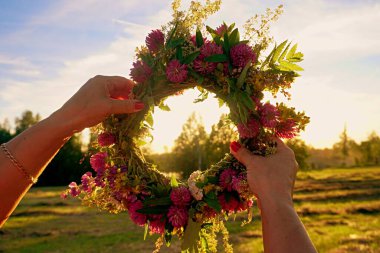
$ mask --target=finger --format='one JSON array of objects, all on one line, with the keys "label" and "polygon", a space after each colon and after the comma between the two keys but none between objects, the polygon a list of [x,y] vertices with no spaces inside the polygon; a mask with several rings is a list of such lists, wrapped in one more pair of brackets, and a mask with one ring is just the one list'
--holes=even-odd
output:
[{"label": "finger", "polygon": [[257,157],[250,152],[249,150],[244,147],[242,147],[240,143],[236,142],[231,142],[230,147],[230,151],[233,156],[240,162],[247,167],[250,163],[255,162],[253,161],[259,158]]},{"label": "finger", "polygon": [[117,98],[115,99],[121,98],[126,99],[131,98],[132,90],[135,85],[136,84],[132,81],[123,77],[119,76],[114,76],[109,78],[108,84],[108,88],[110,95],[111,98]]},{"label": "finger", "polygon": [[138,100],[129,100],[131,99],[124,100],[110,99],[111,106],[111,110],[110,114],[118,114],[133,113],[141,110],[145,107],[144,103]]}]

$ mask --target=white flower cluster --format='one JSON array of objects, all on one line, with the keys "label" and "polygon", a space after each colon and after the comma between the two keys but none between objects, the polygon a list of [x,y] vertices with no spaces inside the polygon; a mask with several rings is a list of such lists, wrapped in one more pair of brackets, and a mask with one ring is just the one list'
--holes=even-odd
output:
[{"label": "white flower cluster", "polygon": [[203,198],[203,190],[197,187],[196,184],[199,181],[203,181],[204,177],[204,175],[200,172],[202,171],[197,170],[192,173],[188,179],[188,184],[191,194],[195,199],[199,201],[200,200]]}]

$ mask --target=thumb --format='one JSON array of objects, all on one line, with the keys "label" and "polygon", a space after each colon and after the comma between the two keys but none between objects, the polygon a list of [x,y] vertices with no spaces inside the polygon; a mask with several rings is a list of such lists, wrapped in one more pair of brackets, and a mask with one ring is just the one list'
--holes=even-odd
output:
[{"label": "thumb", "polygon": [[111,105],[111,110],[110,114],[118,114],[133,113],[141,110],[145,107],[144,103],[138,100],[127,99],[127,100],[110,99]]},{"label": "thumb", "polygon": [[233,156],[246,167],[257,159],[258,158],[249,151],[249,150],[244,147],[241,146],[241,144],[235,141],[230,143],[230,151]]}]

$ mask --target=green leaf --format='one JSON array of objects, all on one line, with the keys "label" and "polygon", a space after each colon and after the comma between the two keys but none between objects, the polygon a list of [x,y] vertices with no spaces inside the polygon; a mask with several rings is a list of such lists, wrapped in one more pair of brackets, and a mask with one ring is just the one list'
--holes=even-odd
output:
[{"label": "green leaf", "polygon": [[293,63],[288,62],[284,61],[283,61],[279,63],[281,64],[275,67],[277,70],[284,71],[301,71],[305,70],[301,67]]},{"label": "green leaf", "polygon": [[219,202],[216,198],[211,198],[206,196],[205,195],[204,200],[208,205],[208,206],[212,208],[218,212],[219,212],[223,209],[222,208]]},{"label": "green leaf", "polygon": [[216,43],[215,39],[216,41],[216,38],[219,38],[219,36],[215,30],[208,26],[206,26],[206,29],[210,34]]},{"label": "green leaf", "polygon": [[199,188],[203,188],[206,184],[207,183],[201,182],[196,182],[196,184],[195,185]]},{"label": "green leaf", "polygon": [[179,38],[174,40],[173,40],[169,43],[168,44],[168,48],[176,48],[178,46],[182,45],[185,41],[185,39],[183,38]]},{"label": "green leaf", "polygon": [[193,221],[191,218],[189,218],[187,226],[184,232],[183,239],[181,246],[181,252],[188,252],[192,253],[194,252],[198,253],[198,250],[197,243],[199,239],[200,235],[199,235],[201,228],[201,224]]},{"label": "green leaf", "polygon": [[298,58],[298,59],[302,60],[304,55],[302,54],[304,53],[298,52],[297,53],[293,55],[292,59]]},{"label": "green leaf", "polygon": [[208,177],[207,178],[208,182],[213,184],[217,184],[218,182],[218,178],[214,176],[215,177],[210,176]]},{"label": "green leaf", "polygon": [[176,59],[178,59],[182,64],[183,58],[183,54],[182,47],[177,47],[176,52]]},{"label": "green leaf", "polygon": [[170,43],[171,45],[172,39],[176,31],[178,24],[178,22],[177,22],[174,27],[170,34],[166,44],[166,48],[169,48]]},{"label": "green leaf", "polygon": [[227,27],[228,27],[227,32],[230,33],[233,29],[235,27],[235,23],[232,23],[229,27],[225,24],[225,22],[222,23]]},{"label": "green leaf", "polygon": [[142,139],[138,139],[136,142],[137,146],[142,146],[148,143],[146,142],[148,141],[146,141]]},{"label": "green leaf", "polygon": [[208,248],[209,250],[207,240],[204,236],[201,236],[200,240],[201,238],[201,246],[204,251],[205,249],[205,252],[208,252]]},{"label": "green leaf", "polygon": [[276,49],[276,45],[271,52],[264,61],[261,65],[261,69],[263,69],[271,60]]},{"label": "green leaf", "polygon": [[146,237],[148,233],[149,224],[147,223],[145,224],[144,235],[144,242],[146,239]]},{"label": "green leaf", "polygon": [[204,60],[207,62],[224,62],[228,61],[228,59],[227,55],[223,54],[216,54],[205,58]]},{"label": "green leaf", "polygon": [[149,114],[148,112],[148,114],[145,119],[145,120],[150,127],[153,127],[154,122],[153,117],[153,115],[151,111]]},{"label": "green leaf", "polygon": [[232,47],[236,45],[240,42],[240,35],[238,29],[237,27],[236,30],[235,28],[229,37],[229,43],[230,47]]},{"label": "green leaf", "polygon": [[169,207],[169,205],[167,206],[162,206],[144,207],[136,211],[139,213],[146,214],[164,214],[168,211]]},{"label": "green leaf", "polygon": [[198,29],[197,28],[196,35],[196,43],[197,47],[201,47],[204,43],[204,41],[201,31]]},{"label": "green leaf", "polygon": [[194,52],[186,56],[181,63],[184,64],[189,64],[195,60],[198,56],[200,53],[200,51],[195,51],[197,52]]},{"label": "green leaf", "polygon": [[164,111],[171,111],[170,107],[167,105],[162,103],[159,105],[159,109],[163,110]]},{"label": "green leaf", "polygon": [[286,58],[288,60],[292,58],[296,52],[297,48],[297,44],[294,44],[296,45],[292,45],[294,46],[290,49],[288,54]]},{"label": "green leaf", "polygon": [[290,42],[286,47],[285,49],[281,54],[278,60],[278,61],[282,61],[285,57],[287,54],[289,48],[291,44]]},{"label": "green leaf", "polygon": [[236,86],[239,88],[241,88],[244,83],[246,78],[247,72],[251,64],[251,59],[245,66],[240,75],[237,81]]},{"label": "green leaf", "polygon": [[245,106],[249,109],[253,111],[254,109],[255,111],[255,105],[254,103],[248,94],[244,92],[242,92],[241,95],[242,101]]},{"label": "green leaf", "polygon": [[218,102],[220,108],[221,107],[225,104],[225,101],[220,98],[218,98]]},{"label": "green leaf", "polygon": [[279,58],[282,51],[287,43],[287,40],[283,42],[277,47],[276,48],[276,49],[271,60],[271,64],[273,64],[278,61]]},{"label": "green leaf", "polygon": [[229,55],[230,49],[229,37],[228,33],[224,33],[223,46],[224,50],[227,55]]},{"label": "green leaf", "polygon": [[178,187],[179,185],[176,179],[175,175],[172,175],[170,183],[171,187]]},{"label": "green leaf", "polygon": [[247,122],[248,117],[247,115],[247,111],[245,106],[240,106],[240,104],[237,105],[238,108],[240,121],[244,124],[248,123]]},{"label": "green leaf", "polygon": [[150,199],[146,199],[143,201],[144,207],[151,207],[151,205],[156,206],[164,206],[171,205],[172,203],[170,197],[171,196],[164,196],[166,197],[154,198]]},{"label": "green leaf", "polygon": [[171,232],[167,232],[166,230],[165,234],[164,238],[165,237],[166,246],[169,247],[171,243],[172,238],[172,234]]}]

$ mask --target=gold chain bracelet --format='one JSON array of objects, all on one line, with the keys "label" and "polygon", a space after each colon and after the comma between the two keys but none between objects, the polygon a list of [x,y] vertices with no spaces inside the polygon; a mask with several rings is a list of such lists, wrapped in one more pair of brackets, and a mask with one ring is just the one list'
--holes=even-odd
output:
[{"label": "gold chain bracelet", "polygon": [[33,184],[37,183],[37,178],[34,177],[28,173],[25,169],[14,157],[9,151],[6,146],[4,142],[3,144],[0,145],[1,149],[3,150],[5,154],[12,162],[25,177],[25,178]]}]

